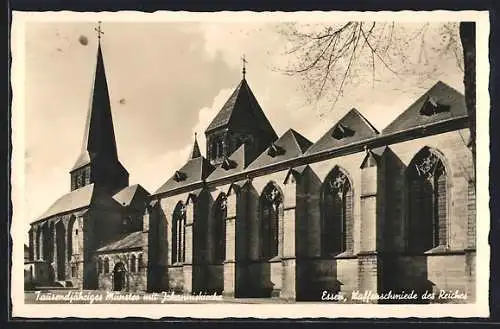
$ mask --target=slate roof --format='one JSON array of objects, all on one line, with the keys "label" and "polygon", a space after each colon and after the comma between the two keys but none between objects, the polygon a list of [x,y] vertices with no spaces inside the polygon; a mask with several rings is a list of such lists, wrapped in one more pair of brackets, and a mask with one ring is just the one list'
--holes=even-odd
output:
[{"label": "slate roof", "polygon": [[72,171],[89,163],[94,157],[98,155],[112,159],[118,159],[117,150],[115,139],[108,88],[101,47],[100,42],[98,45],[96,67],[92,87],[87,117],[85,127],[81,153],[74,165]]},{"label": "slate roof", "polygon": [[104,252],[116,250],[129,249],[136,248],[140,248],[144,246],[142,235],[142,231],[135,231],[137,232],[127,233],[122,235],[116,239],[106,244],[98,249],[97,252]]},{"label": "slate roof", "polygon": [[228,169],[223,167],[222,164],[216,167],[216,168],[210,175],[207,180],[213,180],[232,175],[241,172],[245,170],[249,163],[256,159],[256,155],[252,157],[245,144],[243,144],[235,150],[228,158],[229,162],[233,165]]},{"label": "slate roof", "polygon": [[198,182],[200,182],[207,178],[214,169],[208,160],[201,156],[190,160],[181,168],[177,172],[183,178],[180,180],[176,180],[176,174],[175,174],[153,194],[159,194]]},{"label": "slate roof", "polygon": [[[439,81],[419,98],[381,132],[383,134],[387,134],[405,130],[416,127],[449,119],[467,116],[467,112],[465,102],[465,97],[460,93],[451,87],[440,81]],[[441,105],[448,106],[450,110],[430,115],[421,114],[420,111],[430,96],[432,102],[436,102]]]},{"label": "slate roof", "polygon": [[[353,108],[343,117],[314,144],[309,148],[305,154],[307,155],[329,150],[347,145],[374,137],[378,135],[377,129],[357,110]],[[333,137],[335,131],[339,126],[339,125],[352,131],[352,136],[344,137],[340,139]]]},{"label": "slate roof", "polygon": [[113,198],[121,205],[126,207],[131,205],[133,201],[134,201],[138,198],[145,198],[151,194],[140,185],[139,184],[135,184],[135,185],[125,187],[114,195]]},{"label": "slate roof", "polygon": [[[310,141],[293,129],[288,129],[284,134],[262,153],[248,167],[248,169],[254,169],[275,163],[276,163],[301,156],[312,144]],[[269,152],[274,147],[278,150],[274,156]]]},{"label": "slate roof", "polygon": [[263,111],[245,79],[243,79],[231,95],[222,108],[214,118],[205,131],[206,134],[215,129],[229,127],[244,127],[250,124],[262,131],[275,133],[273,128]]},{"label": "slate roof", "polygon": [[91,203],[95,188],[94,189],[94,184],[90,184],[77,189],[72,191],[62,196],[52,204],[47,211],[42,214],[37,220],[39,220],[54,216],[62,213],[81,208],[88,207]]}]

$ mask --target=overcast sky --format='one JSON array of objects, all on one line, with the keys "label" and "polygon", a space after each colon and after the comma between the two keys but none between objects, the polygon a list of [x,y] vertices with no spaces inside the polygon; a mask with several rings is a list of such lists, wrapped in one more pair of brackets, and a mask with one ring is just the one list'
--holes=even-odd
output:
[{"label": "overcast sky", "polygon": [[[241,79],[241,56],[245,53],[247,60],[247,81],[279,136],[291,127],[314,142],[343,115],[353,107],[359,109],[377,129],[381,130],[427,89],[440,79],[463,93],[462,72],[453,56],[439,58],[438,70],[432,78],[417,84],[414,77],[395,77],[389,74],[381,74],[377,82],[373,85],[370,72],[365,82],[344,91],[344,95],[331,111],[329,104],[310,104],[301,88],[300,80],[273,70],[287,60],[283,55],[286,40],[277,32],[276,23],[185,23],[163,22],[139,23],[102,22],[102,48],[110,93],[115,132],[120,160],[130,173],[130,184],[140,184],[152,193],[170,177],[186,160],[193,141],[194,132],[198,132],[200,146],[205,154],[204,130]],[[69,171],[79,155],[90,94],[91,81],[95,68],[97,39],[95,30],[97,20],[88,22],[40,22],[26,24],[25,40],[17,40],[13,42],[25,42],[25,219],[27,224],[36,219],[61,195],[70,191]],[[430,28],[430,39],[439,38],[438,30]],[[84,45],[78,40],[82,36],[88,37],[88,44]]]}]

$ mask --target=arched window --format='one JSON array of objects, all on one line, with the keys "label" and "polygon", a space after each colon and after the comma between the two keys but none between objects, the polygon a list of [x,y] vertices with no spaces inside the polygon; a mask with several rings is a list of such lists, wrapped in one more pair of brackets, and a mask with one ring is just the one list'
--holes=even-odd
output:
[{"label": "arched window", "polygon": [[82,176],[80,172],[78,172],[77,175],[77,182],[76,187],[77,189],[81,187],[82,185]]},{"label": "arched window", "polygon": [[135,271],[136,273],[136,260],[137,262],[135,254],[132,254],[130,260],[130,272],[134,273]]},{"label": "arched window", "polygon": [[76,255],[80,254],[81,250],[81,245],[80,245],[82,240],[81,233],[78,228],[79,228],[78,221],[75,221],[73,225],[72,236],[72,255]]},{"label": "arched window", "polygon": [[211,161],[217,157],[217,143],[216,139],[212,139],[210,143],[210,149],[209,151]]},{"label": "arched window", "polygon": [[98,258],[98,274],[102,273],[103,271],[103,263],[101,258]]},{"label": "arched window", "polygon": [[67,256],[68,260],[71,260],[71,257],[73,253],[73,244],[77,242],[75,241],[74,243],[74,236],[73,232],[76,225],[76,216],[72,215],[69,221],[67,235]]},{"label": "arched window", "polygon": [[185,258],[185,232],[186,214],[185,205],[180,201],[175,208],[172,218],[172,249],[171,247],[172,255],[172,263],[180,263],[184,262]]},{"label": "arched window", "polygon": [[104,273],[109,273],[109,259],[106,257],[104,261]]},{"label": "arched window", "polygon": [[218,158],[222,157],[224,152],[223,153],[224,143],[222,138],[218,138],[217,141],[217,158]]},{"label": "arched window", "polygon": [[42,247],[42,251],[41,256],[42,260],[49,262],[51,261],[50,257],[51,251],[53,247],[53,243],[51,244],[51,234],[49,227],[49,225],[46,221],[46,223],[42,225],[42,232],[40,242]]},{"label": "arched window", "polygon": [[42,256],[43,250],[43,235],[42,228],[39,228],[38,233],[37,231],[38,236],[37,241],[37,259],[41,260],[44,257]]},{"label": "arched window", "polygon": [[143,262],[143,254],[141,254],[143,253],[139,254],[138,259],[138,271],[140,272],[144,265]]},{"label": "arched window", "polygon": [[447,242],[447,180],[445,167],[440,155],[435,151],[425,147],[414,158],[411,162],[408,168],[409,192],[409,235],[408,246],[411,251],[416,252],[424,252],[441,245],[446,246]]},{"label": "arched window", "polygon": [[279,255],[279,223],[283,213],[283,197],[281,192],[274,183],[269,183],[264,189],[260,199],[261,219],[261,253],[262,259],[269,259]]},{"label": "arched window", "polygon": [[221,193],[214,204],[214,208],[213,212],[214,218],[214,261],[217,263],[221,263],[225,260],[226,246],[226,229],[227,207],[227,199],[225,194]]},{"label": "arched window", "polygon": [[337,166],[328,174],[322,187],[322,217],[321,246],[323,255],[335,255],[346,251],[352,249],[353,212],[352,187],[348,177],[344,171]]}]

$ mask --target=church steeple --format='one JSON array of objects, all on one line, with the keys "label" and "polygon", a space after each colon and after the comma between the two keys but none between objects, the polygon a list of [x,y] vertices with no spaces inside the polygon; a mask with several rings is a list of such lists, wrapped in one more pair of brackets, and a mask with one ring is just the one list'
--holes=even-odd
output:
[{"label": "church steeple", "polygon": [[205,132],[207,143],[207,157],[213,166],[221,163],[243,144],[251,156],[257,155],[264,151],[273,141],[277,139],[277,135],[249,86],[245,76],[246,72],[246,59],[242,56],[243,66],[242,71],[243,75],[242,79],[222,108],[209,125]]},{"label": "church steeple", "polygon": [[190,155],[189,160],[194,159],[200,157],[201,157],[201,153],[197,140],[197,133],[195,133],[194,143],[192,151]]},{"label": "church steeple", "polygon": [[71,171],[72,190],[93,183],[100,185],[112,191],[118,188],[123,187],[128,185],[128,173],[118,160],[118,156],[115,138],[107,80],[105,70],[101,46],[101,36],[102,32],[100,26],[96,30],[98,34],[98,41],[96,65],[90,93],[90,101],[86,120],[81,152]]}]

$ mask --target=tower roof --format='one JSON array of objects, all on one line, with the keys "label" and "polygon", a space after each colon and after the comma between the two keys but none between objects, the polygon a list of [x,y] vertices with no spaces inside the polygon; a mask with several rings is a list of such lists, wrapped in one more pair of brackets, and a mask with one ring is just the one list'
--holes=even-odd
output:
[{"label": "tower roof", "polygon": [[197,135],[195,132],[195,136],[194,143],[192,151],[188,160],[193,159],[200,157],[201,157],[201,153],[197,140]]},{"label": "tower roof", "polygon": [[215,129],[230,127],[239,127],[244,128],[251,124],[259,130],[264,131],[275,131],[265,115],[256,98],[250,88],[245,78],[243,78],[224,105],[212,121],[205,132],[206,134]]},{"label": "tower roof", "polygon": [[73,167],[72,170],[76,169],[90,163],[92,159],[98,156],[101,158],[108,158],[111,160],[118,160],[117,150],[111,111],[111,107],[107,82],[100,41],[98,43],[96,67],[91,89],[90,100],[82,145],[81,153]]}]

